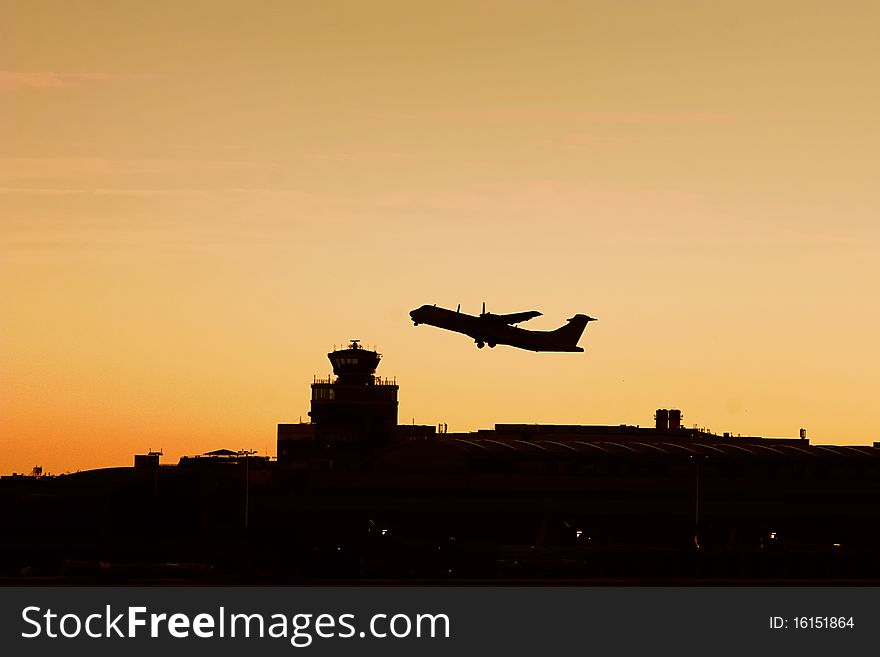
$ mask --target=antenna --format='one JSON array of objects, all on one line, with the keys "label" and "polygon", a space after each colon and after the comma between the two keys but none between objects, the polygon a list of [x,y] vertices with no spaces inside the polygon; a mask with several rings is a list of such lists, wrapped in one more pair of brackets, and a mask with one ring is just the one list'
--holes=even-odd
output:
[{"label": "antenna", "polygon": [[486,314],[486,304],[484,300],[482,303],[482,310],[481,314],[484,315]]},{"label": "antenna", "polygon": [[456,310],[456,313],[459,313],[460,312],[460,308],[461,304],[459,303]]}]

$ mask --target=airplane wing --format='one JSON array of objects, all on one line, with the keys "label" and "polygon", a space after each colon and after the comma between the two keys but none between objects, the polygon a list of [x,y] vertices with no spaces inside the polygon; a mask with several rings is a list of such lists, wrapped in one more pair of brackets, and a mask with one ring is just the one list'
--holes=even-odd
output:
[{"label": "airplane wing", "polygon": [[542,313],[535,311],[527,311],[523,312],[497,315],[499,314],[487,313],[483,314],[482,317],[495,321],[510,325],[519,323],[542,315]]}]

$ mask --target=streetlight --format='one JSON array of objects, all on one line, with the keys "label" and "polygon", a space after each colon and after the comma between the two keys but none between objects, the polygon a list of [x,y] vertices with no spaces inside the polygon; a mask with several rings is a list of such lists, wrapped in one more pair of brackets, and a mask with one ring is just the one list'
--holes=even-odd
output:
[{"label": "streetlight", "polygon": [[249,456],[257,453],[257,450],[239,450],[237,454],[240,456],[245,456],[245,467],[246,471],[245,482],[245,502],[244,525],[245,529],[247,530],[249,523]]},{"label": "streetlight", "polygon": [[695,484],[694,507],[694,533],[693,540],[694,546],[698,551],[700,548],[699,536],[700,530],[700,463],[701,455],[693,455],[688,458],[693,459],[695,466]]}]

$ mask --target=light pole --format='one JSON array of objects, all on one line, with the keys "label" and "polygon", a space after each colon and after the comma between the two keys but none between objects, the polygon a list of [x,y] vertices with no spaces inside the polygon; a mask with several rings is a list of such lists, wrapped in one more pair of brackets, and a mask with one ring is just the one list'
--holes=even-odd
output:
[{"label": "light pole", "polygon": [[700,548],[699,536],[700,524],[700,456],[698,455],[693,457],[695,464],[695,494],[694,517],[694,546],[698,551]]},{"label": "light pole", "polygon": [[257,453],[257,450],[239,450],[238,455],[241,456],[245,456],[245,496],[244,525],[246,531],[248,529],[249,521],[249,456]]}]

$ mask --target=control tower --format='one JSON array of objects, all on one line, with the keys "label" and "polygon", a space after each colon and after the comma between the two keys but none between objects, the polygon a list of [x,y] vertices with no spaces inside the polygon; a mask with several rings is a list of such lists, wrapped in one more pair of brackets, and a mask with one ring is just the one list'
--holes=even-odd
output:
[{"label": "control tower", "polygon": [[317,444],[352,443],[371,444],[375,445],[392,439],[398,420],[398,386],[395,381],[378,377],[374,374],[381,360],[381,354],[362,347],[357,340],[352,340],[347,348],[330,352],[328,356],[333,368],[336,380],[315,378],[311,387],[312,391],[310,417],[315,429],[315,440]]}]

